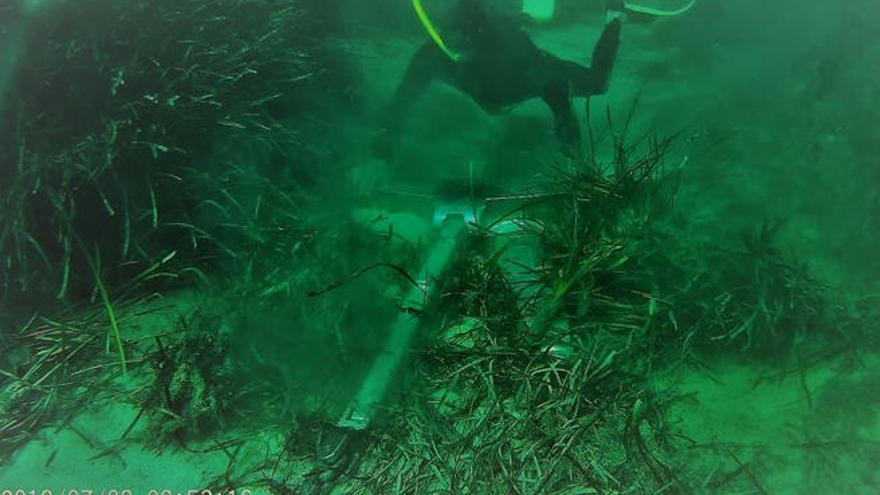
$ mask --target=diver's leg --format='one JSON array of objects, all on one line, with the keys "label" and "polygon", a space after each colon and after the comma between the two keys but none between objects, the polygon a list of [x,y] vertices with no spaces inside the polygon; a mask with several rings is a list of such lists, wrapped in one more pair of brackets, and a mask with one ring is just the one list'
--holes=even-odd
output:
[{"label": "diver's leg", "polygon": [[572,104],[572,98],[571,91],[568,85],[559,84],[552,87],[544,94],[542,98],[553,113],[556,133],[561,145],[562,151],[568,158],[573,158],[579,155],[580,149],[580,133],[579,128]]},{"label": "diver's leg", "polygon": [[387,157],[391,151],[408,112],[413,104],[434,79],[448,79],[450,61],[434,44],[424,44],[412,58],[402,81],[396,91],[385,119],[384,127],[374,146],[377,155],[381,157]]},{"label": "diver's leg", "polygon": [[601,88],[603,93],[607,90],[619,47],[621,28],[622,24],[620,18],[615,18],[606,25],[599,40],[595,46],[593,52],[590,69],[593,73],[596,80],[597,88]]},{"label": "diver's leg", "polygon": [[434,44],[428,43],[420,48],[411,60],[403,79],[396,91],[391,105],[389,117],[389,128],[395,128],[413,103],[424,91],[431,82],[436,79],[447,79],[451,62]]},{"label": "diver's leg", "polygon": [[599,39],[594,48],[590,67],[584,71],[575,85],[576,96],[588,96],[605,93],[609,85],[611,76],[618,52],[621,29],[621,18],[613,18],[605,27]]}]

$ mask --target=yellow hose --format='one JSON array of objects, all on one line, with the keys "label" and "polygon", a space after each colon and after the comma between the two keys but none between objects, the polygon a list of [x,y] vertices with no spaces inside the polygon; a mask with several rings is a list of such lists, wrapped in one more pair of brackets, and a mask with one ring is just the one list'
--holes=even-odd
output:
[{"label": "yellow hose", "polygon": [[440,35],[431,22],[424,9],[421,3],[421,0],[412,0],[412,5],[422,24],[435,44],[453,61],[456,62],[462,57],[459,54],[452,51],[446,46]]}]

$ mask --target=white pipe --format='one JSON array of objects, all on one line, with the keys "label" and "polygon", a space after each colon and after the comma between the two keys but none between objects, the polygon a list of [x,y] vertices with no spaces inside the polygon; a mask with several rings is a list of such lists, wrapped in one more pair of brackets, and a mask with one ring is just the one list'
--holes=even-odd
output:
[{"label": "white pipe", "polygon": [[[383,350],[377,357],[357,393],[337,423],[340,428],[358,431],[368,428],[379,410],[381,403],[388,395],[390,386],[398,380],[399,372],[416,334],[420,321],[416,316],[405,312],[401,312],[391,329]],[[440,226],[441,233],[440,238],[432,247],[423,266],[418,275],[417,280],[426,281],[424,286],[412,288],[404,299],[403,304],[408,307],[422,307],[430,295],[427,281],[435,279],[442,275],[450,261],[463,234],[468,229],[462,218],[451,217]]]}]

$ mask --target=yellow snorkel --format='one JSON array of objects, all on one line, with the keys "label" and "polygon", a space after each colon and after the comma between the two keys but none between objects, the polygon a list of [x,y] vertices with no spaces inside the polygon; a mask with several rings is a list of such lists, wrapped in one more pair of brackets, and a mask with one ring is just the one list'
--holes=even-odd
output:
[{"label": "yellow snorkel", "polygon": [[412,0],[413,7],[419,19],[433,41],[454,63],[461,59],[461,55],[451,50],[446,46],[439,33],[431,22],[424,9],[421,3],[421,0]]}]

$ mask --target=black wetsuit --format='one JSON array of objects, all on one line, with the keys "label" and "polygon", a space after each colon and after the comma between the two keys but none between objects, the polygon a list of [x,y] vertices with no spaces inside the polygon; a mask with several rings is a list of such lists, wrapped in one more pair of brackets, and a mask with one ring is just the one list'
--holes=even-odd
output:
[{"label": "black wetsuit", "polygon": [[608,23],[594,49],[590,67],[561,59],[537,47],[515,19],[491,11],[477,0],[460,0],[453,12],[450,27],[442,32],[448,46],[462,56],[455,62],[431,41],[426,42],[413,57],[393,100],[386,125],[387,134],[383,140],[394,139],[411,104],[433,80],[443,81],[466,93],[487,112],[496,114],[528,99],[542,98],[553,113],[557,134],[567,155],[574,155],[579,148],[580,134],[572,105],[572,98],[603,94],[607,89],[617,51],[621,26],[619,19]]}]

